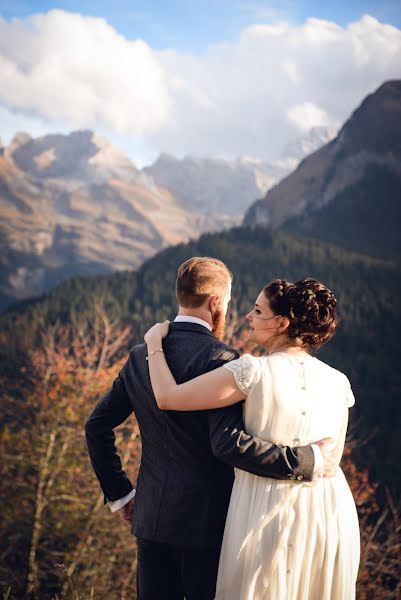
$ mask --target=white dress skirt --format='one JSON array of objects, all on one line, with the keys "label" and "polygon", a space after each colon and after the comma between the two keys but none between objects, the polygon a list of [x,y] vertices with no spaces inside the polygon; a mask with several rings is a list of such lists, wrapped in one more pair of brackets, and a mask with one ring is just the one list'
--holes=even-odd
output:
[{"label": "white dress skirt", "polygon": [[[225,529],[218,574],[216,600],[352,600],[355,596],[355,588],[360,556],[360,543],[358,519],[355,504],[349,487],[341,469],[334,478],[321,478],[310,482],[262,478],[236,469],[234,482]],[[340,439],[346,413],[355,401],[349,382],[345,375],[310,355],[300,358],[286,352],[279,352],[266,357],[253,357],[248,354],[224,366],[234,373],[237,384],[247,395],[244,411],[245,423],[247,432],[269,441],[292,447],[307,445],[327,437]]]}]

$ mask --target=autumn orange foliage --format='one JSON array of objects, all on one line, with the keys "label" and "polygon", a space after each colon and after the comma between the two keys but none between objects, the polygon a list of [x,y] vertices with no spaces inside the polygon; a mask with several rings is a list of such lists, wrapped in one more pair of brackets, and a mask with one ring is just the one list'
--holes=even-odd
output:
[{"label": "autumn orange foliage", "polygon": [[[134,539],[125,523],[103,505],[103,497],[89,461],[84,438],[84,422],[98,400],[110,386],[126,358],[128,329],[110,322],[102,306],[97,306],[95,322],[82,325],[57,326],[44,332],[41,347],[30,354],[16,381],[2,380],[4,419],[0,436],[1,457],[0,472],[2,480],[1,499],[0,551],[2,558],[0,569],[0,583],[4,597],[49,600],[73,598],[77,600],[135,598],[136,547]],[[358,586],[358,600],[389,600],[401,597],[399,512],[390,494],[379,502],[378,486],[370,481],[367,470],[357,469],[352,459],[352,448],[360,442],[351,437],[345,451],[342,465],[357,504],[361,529],[362,555]],[[140,436],[133,414],[117,431],[117,442],[124,465],[131,479],[135,481],[140,458]],[[235,318],[228,325],[228,341],[242,351],[259,351],[248,346],[245,334],[238,329]]]}]

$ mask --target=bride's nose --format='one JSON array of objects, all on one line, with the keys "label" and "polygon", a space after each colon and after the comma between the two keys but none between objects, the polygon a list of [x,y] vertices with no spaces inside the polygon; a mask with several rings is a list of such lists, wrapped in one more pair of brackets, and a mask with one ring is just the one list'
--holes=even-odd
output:
[{"label": "bride's nose", "polygon": [[251,312],[250,312],[245,316],[245,320],[248,322],[250,322],[252,318],[251,316]]}]

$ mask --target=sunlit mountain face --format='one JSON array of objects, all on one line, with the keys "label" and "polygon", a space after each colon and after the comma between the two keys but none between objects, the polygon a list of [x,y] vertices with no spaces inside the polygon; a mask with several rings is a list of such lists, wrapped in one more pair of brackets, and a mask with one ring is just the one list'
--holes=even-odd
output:
[{"label": "sunlit mountain face", "polygon": [[401,253],[401,238],[399,234],[401,223],[401,80],[385,82],[375,93],[368,96],[351,116],[334,139],[302,161],[298,168],[281,182],[262,199],[251,206],[245,217],[245,224],[264,224],[274,228],[283,227],[288,230],[339,244],[362,252],[387,258],[399,257]]}]

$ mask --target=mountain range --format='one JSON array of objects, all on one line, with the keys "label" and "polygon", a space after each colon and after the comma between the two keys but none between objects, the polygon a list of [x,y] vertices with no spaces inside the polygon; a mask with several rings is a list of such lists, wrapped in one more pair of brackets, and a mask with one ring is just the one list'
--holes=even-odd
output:
[{"label": "mountain range", "polygon": [[1,261],[0,279],[1,307],[14,300],[43,293],[65,278],[72,275],[137,268],[145,259],[161,248],[190,238],[199,232],[195,218],[189,219],[188,214],[167,190],[158,186],[127,159],[116,151],[104,140],[89,131],[81,131],[68,136],[50,135],[35,140],[24,134],[17,135],[0,153]]},{"label": "mountain range", "polygon": [[69,276],[138,268],[145,260],[164,247],[198,237],[202,232],[220,230],[240,223],[247,207],[277,181],[294,168],[303,152],[324,142],[332,133],[325,129],[317,129],[288,149],[286,157],[270,162],[247,158],[230,161],[220,159],[187,157],[179,159],[163,154],[151,167],[141,170],[103,138],[90,131],[77,131],[68,135],[54,134],[35,139],[24,133],[17,134],[8,146],[0,146],[0,310],[13,303],[46,292]]},{"label": "mountain range", "polygon": [[314,127],[307,134],[285,147],[281,157],[275,160],[264,160],[244,156],[234,160],[227,160],[215,158],[202,158],[189,156],[179,159],[167,154],[162,154],[153,165],[144,169],[158,184],[168,188],[182,205],[201,214],[214,216],[218,218],[232,219],[232,224],[239,223],[245,211],[256,199],[261,197],[280,180],[295,169],[301,159],[333,138],[336,132],[332,129],[325,127]]},{"label": "mountain range", "polygon": [[381,258],[399,258],[401,254],[401,81],[388,81],[362,101],[334,138],[334,131],[316,127],[306,136],[287,147],[280,159],[269,161],[246,157],[231,161],[215,158],[184,157],[180,159],[163,153],[150,167],[138,169],[131,160],[115,149],[108,141],[91,131],[79,131],[66,135],[56,134],[35,138],[23,133],[17,134],[8,146],[0,146],[0,311],[17,301],[42,294],[70,276],[136,269],[146,260],[165,247],[197,238],[201,233],[217,231],[243,222],[248,226],[262,225],[328,241],[352,250]]}]

